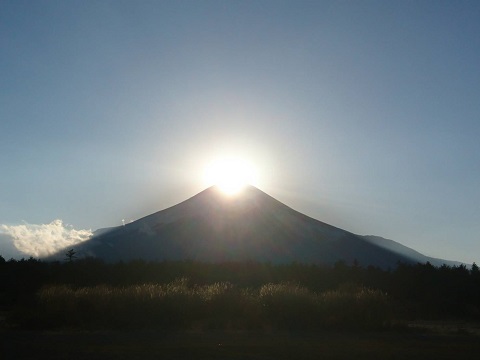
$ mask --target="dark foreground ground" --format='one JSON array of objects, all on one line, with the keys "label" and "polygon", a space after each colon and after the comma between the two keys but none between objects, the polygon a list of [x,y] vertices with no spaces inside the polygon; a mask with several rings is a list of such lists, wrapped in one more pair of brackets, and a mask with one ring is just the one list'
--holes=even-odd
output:
[{"label": "dark foreground ground", "polygon": [[73,330],[51,331],[22,331],[4,329],[0,330],[0,360],[19,359],[97,359],[101,360],[114,359],[352,359],[452,359],[480,353],[480,328],[478,324],[416,323],[403,330],[393,330],[378,332],[326,332],[248,331],[228,331],[206,330],[165,333],[157,331],[77,331]]}]

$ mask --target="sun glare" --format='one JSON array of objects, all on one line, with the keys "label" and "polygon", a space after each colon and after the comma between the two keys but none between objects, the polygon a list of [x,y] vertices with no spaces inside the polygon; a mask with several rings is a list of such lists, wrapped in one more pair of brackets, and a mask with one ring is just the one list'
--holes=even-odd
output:
[{"label": "sun glare", "polygon": [[232,158],[234,159],[224,159],[211,162],[207,167],[205,171],[205,179],[208,185],[216,185],[225,193],[229,195],[233,195],[237,193],[247,185],[254,185],[256,181],[256,174],[253,166],[247,162],[242,160]]}]

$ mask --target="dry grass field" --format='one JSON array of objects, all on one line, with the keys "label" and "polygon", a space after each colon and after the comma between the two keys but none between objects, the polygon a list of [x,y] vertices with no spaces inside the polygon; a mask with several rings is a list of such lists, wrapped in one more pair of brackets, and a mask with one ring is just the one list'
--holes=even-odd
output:
[{"label": "dry grass field", "polygon": [[7,261],[3,265],[3,287],[0,291],[0,360],[43,359],[99,359],[338,359],[452,359],[480,354],[480,273],[476,267],[436,268],[430,265],[400,266],[394,271],[343,265],[325,268],[294,264],[282,266],[263,264],[235,264],[213,265],[188,262],[109,264],[88,261],[62,264],[27,261]]}]

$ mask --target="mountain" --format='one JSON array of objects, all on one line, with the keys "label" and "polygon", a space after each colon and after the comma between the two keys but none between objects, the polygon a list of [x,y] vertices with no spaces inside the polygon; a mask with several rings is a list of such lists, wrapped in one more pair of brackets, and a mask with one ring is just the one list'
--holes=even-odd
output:
[{"label": "mountain", "polygon": [[392,251],[396,253],[401,254],[409,259],[413,262],[418,263],[426,263],[428,262],[435,266],[440,266],[444,265],[451,266],[458,266],[464,264],[457,261],[445,260],[426,256],[412,249],[392,240],[377,236],[371,235],[366,235],[362,237],[369,242],[373,244]]},{"label": "mountain", "polygon": [[211,187],[183,202],[125,225],[96,231],[91,239],[76,246],[78,256],[93,256],[109,261],[140,259],[149,260],[178,260],[189,259],[208,262],[239,261],[248,260],[282,263],[294,262],[317,264],[333,264],[341,259],[349,265],[355,261],[364,266],[372,265],[384,268],[395,267],[398,262],[412,263],[417,262],[416,257],[404,251],[400,251],[394,246],[382,246],[379,240],[354,234],[319,221],[294,210],[253,186],[249,186],[236,196],[227,196],[215,187]]}]

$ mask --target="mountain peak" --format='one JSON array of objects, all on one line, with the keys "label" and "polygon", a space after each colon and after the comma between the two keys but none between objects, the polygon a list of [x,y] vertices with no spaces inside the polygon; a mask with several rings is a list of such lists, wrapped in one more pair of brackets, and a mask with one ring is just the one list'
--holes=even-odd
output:
[{"label": "mountain peak", "polygon": [[380,246],[362,237],[319,221],[296,211],[250,184],[236,194],[226,194],[216,186],[212,186],[176,205],[144,217],[131,223],[102,231],[91,239],[77,246],[77,253],[101,258],[108,261],[140,259],[151,260],[182,260],[189,259],[210,262],[237,261],[249,260],[279,263],[297,262],[316,264],[332,264],[340,260],[351,263],[355,260],[365,266],[395,267],[398,262],[412,262],[412,259],[391,249]]}]

